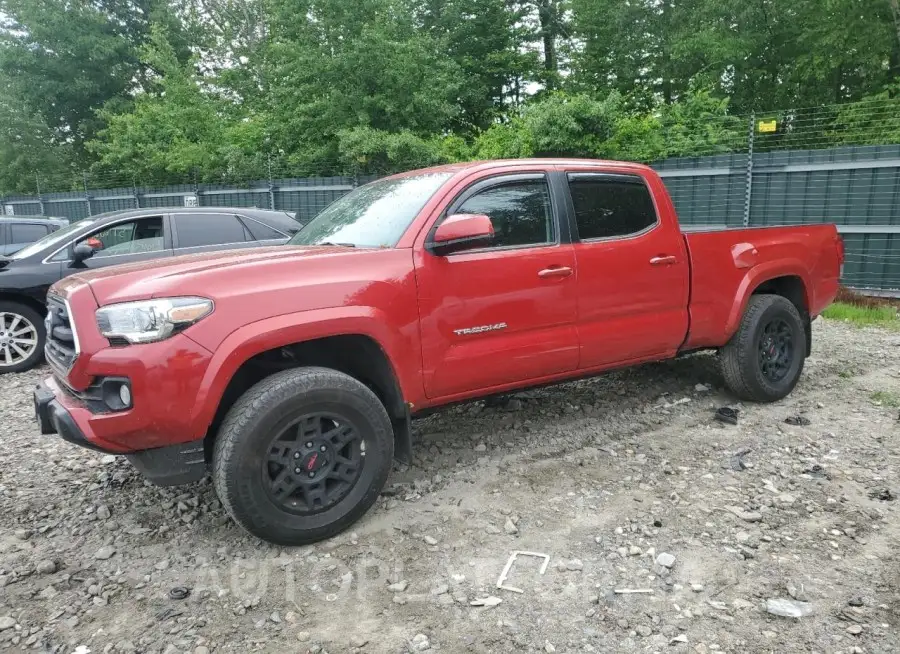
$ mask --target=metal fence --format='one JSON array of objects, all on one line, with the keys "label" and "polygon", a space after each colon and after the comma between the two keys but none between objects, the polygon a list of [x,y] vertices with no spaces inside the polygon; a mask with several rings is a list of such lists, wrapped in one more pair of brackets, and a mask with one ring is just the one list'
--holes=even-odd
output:
[{"label": "metal fence", "polygon": [[224,206],[265,208],[295,212],[300,222],[307,222],[332,202],[358,185],[373,178],[333,177],[318,177],[299,179],[283,179],[250,183],[241,187],[214,185],[180,185],[154,189],[134,187],[45,194],[38,196],[10,196],[2,200],[5,215],[39,215],[61,217],[77,220],[107,212],[127,209],[184,206]]},{"label": "metal fence", "polygon": [[[682,223],[688,227],[727,227],[837,223],[848,247],[844,284],[874,294],[900,295],[900,145],[876,146],[852,146],[822,149],[754,152],[752,130],[747,153],[673,159],[654,164],[671,193]],[[253,182],[243,186],[185,185],[156,189],[126,188],[8,197],[1,200],[6,214],[60,216],[76,220],[108,211],[148,207],[197,206],[235,206],[269,208],[296,212],[297,218],[304,223],[355,186],[373,178],[329,177]]]},{"label": "metal fence", "polygon": [[742,227],[836,223],[845,240],[847,256],[843,281],[847,286],[875,294],[900,295],[900,145],[885,146],[853,146],[816,150],[791,150],[669,160],[655,165],[672,196],[682,223],[689,227]]}]

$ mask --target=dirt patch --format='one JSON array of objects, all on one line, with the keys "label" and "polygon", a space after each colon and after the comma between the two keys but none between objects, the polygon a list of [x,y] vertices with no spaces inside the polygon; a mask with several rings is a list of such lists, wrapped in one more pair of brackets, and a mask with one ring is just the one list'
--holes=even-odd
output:
[{"label": "dirt patch", "polygon": [[[150,486],[123,460],[91,453],[36,433],[29,389],[47,370],[0,377],[0,647],[13,651],[90,652],[403,652],[407,651],[484,652],[900,652],[900,570],[897,544],[900,539],[900,426],[896,409],[872,399],[878,391],[900,392],[900,334],[817,321],[813,356],[794,395],[768,406],[735,403],[725,392],[711,356],[702,355],[514,396],[506,402],[453,407],[416,423],[416,465],[396,469],[375,509],[350,532],[311,548],[277,548],[250,538],[228,521],[208,481],[174,490]],[[508,580],[523,594],[496,589],[496,580],[513,550],[545,552],[552,561],[542,576],[537,559],[521,558]],[[805,613],[798,619],[767,613],[767,599]],[[722,405],[740,409],[737,427],[713,420]],[[494,596],[503,600],[494,607],[472,607],[471,601]],[[169,594],[176,586],[191,589],[185,600]]]}]

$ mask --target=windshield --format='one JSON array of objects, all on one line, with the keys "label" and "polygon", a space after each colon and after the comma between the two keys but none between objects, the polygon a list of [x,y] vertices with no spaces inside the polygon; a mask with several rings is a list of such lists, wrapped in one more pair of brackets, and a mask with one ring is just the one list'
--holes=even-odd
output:
[{"label": "windshield", "polygon": [[35,242],[20,250],[11,256],[12,259],[23,259],[32,256],[41,252],[46,248],[62,244],[66,241],[70,234],[81,230],[94,222],[94,220],[86,219],[74,223],[62,228]]},{"label": "windshield", "polygon": [[413,176],[377,181],[358,188],[332,203],[291,239],[289,243],[295,245],[345,244],[361,247],[394,247],[421,209],[452,173],[427,173]]}]

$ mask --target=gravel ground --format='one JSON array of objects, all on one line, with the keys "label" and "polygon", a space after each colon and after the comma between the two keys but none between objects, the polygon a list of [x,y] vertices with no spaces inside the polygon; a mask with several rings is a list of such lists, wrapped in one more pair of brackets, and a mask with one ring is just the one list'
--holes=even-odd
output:
[{"label": "gravel ground", "polygon": [[[36,432],[29,389],[47,370],[1,377],[0,394],[0,650],[62,652],[397,652],[434,650],[448,652],[900,652],[900,556],[898,409],[893,405],[900,396],[900,334],[817,321],[815,352],[794,395],[769,406],[735,404],[724,391],[712,357],[705,354],[515,396],[504,401],[455,407],[416,422],[419,449],[414,467],[395,469],[380,503],[350,532],[315,546],[291,549],[270,546],[248,537],[227,519],[208,482],[164,490],[146,484],[125,460],[89,452]],[[547,553],[551,563],[542,576],[537,558],[519,558],[507,580],[524,593],[496,589],[498,575],[515,549]],[[724,404],[740,409],[737,427],[713,421],[714,410]],[[799,416],[810,424],[790,425],[784,420]]]}]

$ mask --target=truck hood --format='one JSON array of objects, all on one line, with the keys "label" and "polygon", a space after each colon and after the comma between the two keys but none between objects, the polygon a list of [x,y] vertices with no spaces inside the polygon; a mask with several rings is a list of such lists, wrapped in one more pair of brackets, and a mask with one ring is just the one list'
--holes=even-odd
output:
[{"label": "truck hood", "polygon": [[[372,253],[373,249],[360,249],[336,246],[280,246],[267,247],[175,256],[80,272],[68,278],[67,288],[75,281],[89,284],[99,305],[165,296],[193,294],[214,296],[222,279],[228,279],[236,286],[242,281],[264,276],[275,267],[301,265],[305,268],[316,261],[358,256],[364,253]],[[197,291],[208,289],[207,293]]]}]

